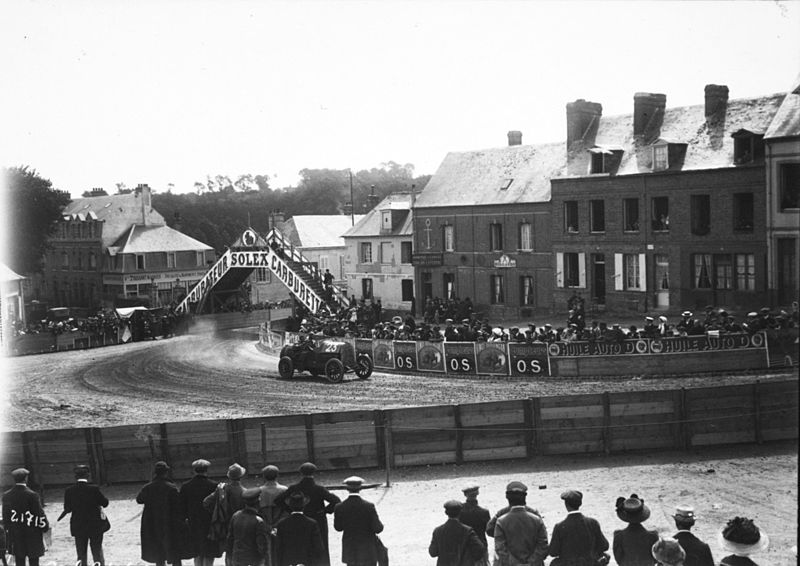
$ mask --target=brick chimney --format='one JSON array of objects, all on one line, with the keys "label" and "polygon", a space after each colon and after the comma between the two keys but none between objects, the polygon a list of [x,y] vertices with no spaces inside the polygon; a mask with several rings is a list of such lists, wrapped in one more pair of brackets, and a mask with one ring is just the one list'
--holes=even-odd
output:
[{"label": "brick chimney", "polygon": [[522,145],[522,132],[514,130],[507,133],[508,141],[508,146],[515,146]]},{"label": "brick chimney", "polygon": [[374,209],[381,200],[380,196],[375,194],[375,185],[371,185],[370,193],[367,197],[366,207],[366,211]]},{"label": "brick chimney", "polygon": [[176,211],[175,211],[173,215],[173,228],[178,231],[182,231],[182,218],[180,212]]},{"label": "brick chimney", "polygon": [[146,184],[139,184],[134,193],[141,198],[142,224],[146,226],[148,223],[148,217],[151,206],[151,188]]},{"label": "brick chimney", "polygon": [[106,196],[108,195],[106,191],[102,188],[92,188],[90,193],[92,197],[101,196]]},{"label": "brick chimney", "polygon": [[598,103],[587,101],[583,99],[579,99],[566,105],[567,121],[567,146],[568,150],[572,147],[575,142],[582,142],[584,146],[589,146],[594,145],[600,119],[602,115],[602,105]]},{"label": "brick chimney", "polygon": [[648,143],[657,139],[660,135],[666,104],[666,94],[647,93],[639,92],[634,95],[634,114],[633,133],[635,138],[640,138],[644,143]]},{"label": "brick chimney", "polygon": [[729,94],[729,88],[724,85],[719,85],[709,84],[705,86],[705,112],[706,122],[710,124],[724,120],[726,113]]}]

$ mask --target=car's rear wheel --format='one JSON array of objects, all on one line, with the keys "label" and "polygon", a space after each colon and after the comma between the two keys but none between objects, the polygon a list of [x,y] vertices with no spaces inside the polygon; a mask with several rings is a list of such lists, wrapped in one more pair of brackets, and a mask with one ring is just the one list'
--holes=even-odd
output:
[{"label": "car's rear wheel", "polygon": [[293,375],[294,371],[294,364],[292,359],[288,356],[284,356],[279,359],[278,365],[278,371],[281,378],[286,379],[291,379]]},{"label": "car's rear wheel", "polygon": [[325,373],[328,380],[332,383],[340,383],[343,381],[344,373],[344,365],[338,358],[332,358],[325,363]]},{"label": "car's rear wheel", "polygon": [[356,364],[354,370],[356,375],[361,379],[368,379],[371,375],[373,371],[373,363],[370,357],[364,354],[360,354],[356,360]]}]

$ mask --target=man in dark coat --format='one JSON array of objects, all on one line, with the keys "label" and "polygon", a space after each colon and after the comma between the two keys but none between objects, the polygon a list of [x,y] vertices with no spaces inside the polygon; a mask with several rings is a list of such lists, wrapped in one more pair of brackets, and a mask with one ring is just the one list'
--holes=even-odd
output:
[{"label": "man in dark coat", "polygon": [[230,566],[263,566],[268,554],[268,545],[267,540],[269,536],[265,521],[258,515],[258,501],[261,492],[259,488],[243,489],[242,496],[243,508],[235,512],[231,520],[227,538],[226,563]]},{"label": "man in dark coat", "polygon": [[2,511],[3,525],[7,531],[7,538],[10,552],[15,558],[17,566],[25,566],[27,559],[30,566],[38,566],[40,557],[44,555],[43,533],[49,530],[49,524],[42,507],[40,496],[26,485],[30,473],[27,469],[19,468],[10,472],[16,485],[2,495]]},{"label": "man in dark coat", "polygon": [[430,556],[437,558],[437,566],[473,566],[485,556],[485,545],[481,543],[473,528],[461,523],[458,518],[463,506],[460,501],[450,500],[443,505],[448,518],[446,522],[434,529],[429,549]]},{"label": "man in dark coat", "polygon": [[549,566],[596,565],[600,557],[609,549],[609,543],[602,533],[599,524],[595,519],[582,515],[579,509],[582,504],[582,493],[576,490],[569,490],[560,494],[567,510],[567,517],[561,522],[555,525],[549,547],[549,554],[557,558],[551,562]]},{"label": "man in dark coat", "polygon": [[286,500],[293,492],[300,491],[308,498],[308,502],[304,509],[304,514],[318,522],[325,550],[326,559],[325,564],[330,564],[329,552],[327,514],[333,513],[335,506],[342,501],[323,486],[316,484],[313,476],[318,468],[312,463],[306,462],[300,466],[299,471],[303,477],[298,483],[290,485],[285,492],[278,497],[277,502],[286,505]]},{"label": "man in dark coat", "polygon": [[374,504],[364,500],[360,497],[359,493],[363,485],[363,478],[353,476],[345,479],[345,484],[349,493],[349,497],[337,505],[334,512],[334,529],[343,532],[342,541],[342,562],[350,566],[375,566],[378,559],[376,540],[376,535],[383,531],[383,525],[378,516]]},{"label": "man in dark coat", "polygon": [[[465,496],[466,500],[463,504],[458,519],[465,525],[472,527],[485,549],[487,549],[486,528],[490,518],[490,512],[478,504],[479,486],[472,484],[462,490]],[[488,549],[484,554],[482,564],[488,564]]]},{"label": "man in dark coat", "polygon": [[108,506],[109,502],[97,486],[87,483],[91,472],[88,466],[82,465],[75,468],[76,483],[65,490],[64,499],[64,508],[58,520],[71,512],[70,523],[70,531],[75,540],[77,555],[77,566],[87,566],[87,546],[91,547],[92,556],[95,565],[104,566],[104,555],[102,546],[104,533],[108,528],[109,523],[101,517],[101,509]]},{"label": "man in dark coat", "polygon": [[188,525],[187,556],[193,557],[195,566],[211,566],[215,558],[221,556],[218,544],[208,538],[209,529],[211,524],[211,513],[203,506],[203,500],[215,491],[217,483],[207,477],[210,461],[199,459],[191,463],[194,475],[190,480],[182,485],[179,491],[179,500],[181,511]]},{"label": "man in dark coat", "polygon": [[695,516],[694,507],[683,505],[677,507],[673,516],[678,532],[672,537],[679,542],[686,554],[684,566],[714,566],[715,564],[709,545],[702,541],[690,531],[691,527],[695,525]]},{"label": "man in dark coat", "polygon": [[182,520],[178,497],[178,488],[168,477],[170,468],[164,461],[155,462],[153,480],[144,486],[138,494],[136,498],[137,503],[144,505],[141,521],[141,558],[146,562],[151,562],[159,566],[164,566],[167,562],[180,565],[180,542],[178,534]]},{"label": "man in dark coat", "polygon": [[307,503],[307,498],[300,492],[295,492],[286,500],[292,514],[279,521],[275,529],[277,553],[276,566],[293,566],[299,564],[306,566],[321,566],[325,563],[326,554],[317,522],[303,514],[303,509]]}]

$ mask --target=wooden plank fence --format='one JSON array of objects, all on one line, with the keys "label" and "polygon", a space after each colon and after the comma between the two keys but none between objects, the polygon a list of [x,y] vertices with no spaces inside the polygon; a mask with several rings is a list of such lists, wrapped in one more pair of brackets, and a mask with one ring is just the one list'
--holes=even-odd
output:
[{"label": "wooden plank fence", "polygon": [[159,459],[169,462],[177,480],[190,478],[192,460],[202,457],[213,461],[212,475],[221,475],[233,461],[243,465],[254,475],[268,462],[290,471],[309,459],[324,470],[353,469],[530,458],[539,454],[609,453],[655,449],[687,449],[700,446],[763,442],[798,438],[798,379],[784,381],[728,386],[659,391],[624,392],[545,397],[494,402],[379,410],[367,410],[300,415],[121,426],[113,427],[0,433],[2,484],[10,481],[9,471],[23,465],[32,471],[33,482],[45,487],[72,483],[74,465],[88,463],[99,483],[143,482],[150,478],[152,463]]}]

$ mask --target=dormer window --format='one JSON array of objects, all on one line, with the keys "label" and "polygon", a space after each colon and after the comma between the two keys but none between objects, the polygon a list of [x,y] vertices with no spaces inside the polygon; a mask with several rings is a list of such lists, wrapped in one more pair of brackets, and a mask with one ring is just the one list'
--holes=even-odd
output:
[{"label": "dormer window", "polygon": [[596,146],[588,150],[591,155],[589,174],[614,174],[618,168],[622,158],[624,151],[622,147]]},{"label": "dormer window", "polygon": [[669,166],[669,161],[668,157],[669,151],[669,147],[667,143],[662,145],[657,145],[653,147],[653,170],[656,171],[666,170]]},{"label": "dormer window", "polygon": [[763,133],[755,132],[743,129],[741,129],[731,135],[734,141],[734,164],[741,165],[763,161],[765,152],[764,148]]},{"label": "dormer window", "polygon": [[391,210],[382,210],[381,213],[381,230],[380,230],[382,234],[389,233],[392,231],[392,217]]}]

